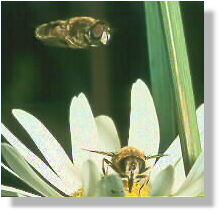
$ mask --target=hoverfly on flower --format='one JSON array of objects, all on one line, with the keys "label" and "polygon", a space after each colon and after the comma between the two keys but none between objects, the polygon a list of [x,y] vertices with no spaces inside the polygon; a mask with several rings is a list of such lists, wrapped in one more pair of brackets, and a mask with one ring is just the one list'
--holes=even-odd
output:
[{"label": "hoverfly on flower", "polygon": [[42,41],[47,45],[59,47],[64,47],[76,49],[84,49],[92,47],[99,47],[107,45],[110,39],[111,30],[108,24],[104,21],[90,17],[75,17],[65,20],[61,20],[53,21],[41,25],[37,27],[35,32],[36,38]]},{"label": "hoverfly on flower", "polygon": [[[29,113],[19,109],[13,109],[12,113],[21,125],[30,136],[41,153],[44,157],[44,160],[39,157],[27,147],[3,124],[1,128],[2,134],[5,139],[8,143],[2,142],[2,154],[6,164],[2,161],[2,168],[17,178],[23,181],[37,192],[34,194],[9,185],[2,185],[2,192],[3,196],[50,197],[100,197],[104,196],[119,197],[123,196],[130,197],[171,196],[204,196],[204,153],[200,156],[187,177],[185,174],[179,136],[174,140],[163,155],[158,154],[160,137],[159,130],[159,125],[153,99],[147,86],[142,80],[139,79],[132,85],[131,96],[130,129],[129,128],[128,146],[122,148],[119,138],[117,130],[113,120],[109,117],[105,115],[101,115],[94,117],[87,98],[83,93],[73,97],[70,106],[70,111],[69,115],[71,140],[72,158],[69,158],[62,146],[44,125],[41,121]],[[202,146],[203,148],[204,125],[204,110],[203,105],[197,110],[197,116]],[[107,163],[107,167],[102,166],[103,162]],[[106,160],[99,154],[104,154]],[[102,176],[103,170],[106,175]],[[155,158],[159,158],[157,162]]]},{"label": "hoverfly on flower", "polygon": [[127,146],[122,148],[117,152],[116,153],[112,152],[105,152],[93,150],[86,150],[88,151],[107,156],[111,157],[111,161],[105,158],[103,158],[102,168],[104,176],[105,175],[107,175],[107,169],[105,168],[105,164],[109,167],[110,167],[116,172],[120,175],[128,189],[129,192],[132,192],[133,187],[134,183],[143,182],[140,186],[139,191],[140,194],[142,188],[146,185],[148,184],[150,178],[146,173],[147,171],[151,169],[151,168],[148,164],[148,160],[154,158],[159,158],[168,155],[158,154],[159,155],[146,156],[143,151],[140,150],[134,147],[131,147]]},{"label": "hoverfly on flower", "polygon": [[[168,155],[158,154],[159,142],[160,135],[159,132],[159,125],[156,111],[152,97],[149,90],[144,83],[140,79],[133,85],[132,89],[131,104],[132,108],[130,122],[130,128],[128,142],[128,146],[123,147],[119,149],[114,152],[109,152],[87,149],[87,151],[98,153],[106,156],[106,158],[103,158],[102,168],[104,175],[109,167],[120,175],[126,187],[128,192],[131,193],[134,187],[138,184],[138,192],[140,195],[142,188],[149,184],[150,178],[150,173],[154,165],[156,159]],[[144,118],[143,115],[147,115]],[[108,166],[105,168],[106,164]]]}]

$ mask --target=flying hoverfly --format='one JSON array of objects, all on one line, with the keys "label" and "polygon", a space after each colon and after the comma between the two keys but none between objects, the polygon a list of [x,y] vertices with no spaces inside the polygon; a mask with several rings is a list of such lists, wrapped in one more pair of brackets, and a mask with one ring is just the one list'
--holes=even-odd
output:
[{"label": "flying hoverfly", "polygon": [[122,180],[124,180],[126,184],[127,182],[128,191],[131,192],[133,187],[134,183],[137,182],[143,181],[143,183],[140,189],[139,188],[139,193],[146,183],[147,185],[149,181],[149,176],[145,173],[152,168],[148,166],[148,160],[154,158],[159,158],[168,155],[161,154],[149,156],[145,156],[144,152],[141,151],[136,148],[127,146],[122,148],[116,153],[110,152],[106,152],[91,150],[84,149],[84,150],[100,154],[111,157],[111,161],[105,158],[103,158],[102,168],[104,176],[105,175],[107,175],[107,171],[105,167],[105,164],[110,167],[121,176]]},{"label": "flying hoverfly", "polygon": [[76,49],[83,49],[93,47],[98,47],[106,45],[109,42],[111,30],[109,26],[106,22],[90,17],[75,17],[65,20],[60,20],[54,21],[41,25],[37,27],[35,32],[36,38],[42,41],[46,44],[52,46],[62,47],[66,47]]}]

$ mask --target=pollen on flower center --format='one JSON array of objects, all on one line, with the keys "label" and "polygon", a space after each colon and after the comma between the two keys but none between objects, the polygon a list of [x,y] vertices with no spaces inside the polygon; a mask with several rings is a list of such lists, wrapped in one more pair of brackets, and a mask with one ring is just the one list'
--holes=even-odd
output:
[{"label": "pollen on flower center", "polygon": [[125,197],[149,197],[150,195],[151,189],[151,185],[149,184],[146,185],[146,183],[143,187],[143,183],[139,182],[134,183],[133,188],[132,186],[132,190],[130,193],[127,189],[127,182],[124,182],[124,185]]},{"label": "pollen on flower center", "polygon": [[84,189],[82,188],[78,190],[70,195],[70,197],[84,197]]}]

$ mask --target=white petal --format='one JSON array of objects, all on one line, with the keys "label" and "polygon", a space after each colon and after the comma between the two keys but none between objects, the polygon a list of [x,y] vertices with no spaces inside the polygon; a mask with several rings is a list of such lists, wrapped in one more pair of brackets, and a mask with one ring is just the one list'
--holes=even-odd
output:
[{"label": "white petal", "polygon": [[194,164],[189,173],[185,181],[180,188],[174,195],[175,196],[190,196],[188,197],[200,196],[204,191],[204,153],[202,152]]},{"label": "white petal", "polygon": [[8,144],[1,144],[2,154],[5,160],[10,167],[24,182],[37,191],[41,194],[47,197],[63,197],[59,193],[42,179],[30,166],[25,160],[18,152],[15,148]]},{"label": "white petal", "polygon": [[1,130],[2,134],[11,145],[18,150],[18,151],[32,167],[38,171],[43,177],[53,185],[66,194],[70,195],[73,192],[72,189],[68,188],[68,186],[64,184],[60,178],[48,167],[45,163],[32,152],[20,141],[2,124],[1,126]]},{"label": "white petal", "polygon": [[[117,152],[121,147],[120,141],[118,135],[115,125],[113,121],[110,117],[104,115],[100,115],[95,118],[99,141],[99,147],[98,151],[113,152]],[[110,167],[108,167],[108,174],[112,174],[117,173]],[[96,158],[96,161],[99,171],[101,167],[100,159],[99,159],[98,163]],[[101,157],[101,161],[104,157],[110,160],[109,157],[97,154],[95,154],[96,156],[99,155],[99,157]]]},{"label": "white petal", "polygon": [[1,189],[2,191],[11,192],[17,194],[23,195],[29,197],[39,197],[41,196],[37,195],[21,190],[17,189],[13,187],[2,185],[1,184]]},{"label": "white petal", "polygon": [[203,104],[199,106],[196,111],[197,117],[198,126],[200,137],[201,146],[204,151],[204,104]]},{"label": "white petal", "polygon": [[[155,108],[154,103],[152,97],[148,88],[142,80],[137,80],[137,82],[133,84],[131,94],[131,110],[130,121],[129,140],[128,145],[135,147],[143,151],[147,155],[154,155],[158,153],[159,143],[160,138],[159,125]],[[151,166],[155,162],[155,158],[151,160]]]},{"label": "white petal", "polygon": [[81,186],[81,184],[78,175],[79,175],[75,169],[72,162],[70,160],[65,152],[61,146],[58,142],[41,122],[36,118],[30,114],[22,110],[13,110],[13,114],[15,117],[28,133],[46,159],[53,169],[57,174],[73,191],[78,190]]},{"label": "white petal", "polygon": [[181,190],[177,192],[177,193],[172,196],[177,197],[199,197],[204,196],[204,174],[201,174],[197,179],[189,183],[185,188],[181,188]]},{"label": "white petal", "polygon": [[186,179],[186,177],[185,172],[183,159],[181,157],[181,160],[177,162],[178,163],[174,165],[174,183],[171,190],[171,193],[176,192],[182,184]]},{"label": "white petal", "polygon": [[89,160],[83,164],[82,170],[83,182],[84,182],[83,187],[85,191],[85,195],[86,197],[90,197],[95,195],[95,193],[97,186],[98,181],[101,179],[101,175],[98,170],[95,163],[93,161]]},{"label": "white petal", "polygon": [[168,167],[162,170],[156,177],[152,183],[152,189],[151,196],[170,196],[170,194],[174,179],[174,168],[172,166],[168,166]]},{"label": "white petal", "polygon": [[110,117],[103,115],[101,115],[95,118],[95,119],[97,127],[99,140],[100,142],[101,147],[99,149],[100,151],[113,152],[117,152],[121,147],[120,142],[117,131],[115,125],[113,121]]},{"label": "white petal", "polygon": [[93,160],[94,161],[99,165],[97,165],[101,170],[101,163],[103,156],[96,154],[84,150],[82,149],[95,150],[100,150],[101,145],[99,143],[97,130],[95,120],[92,113],[89,103],[84,94],[81,93],[78,97],[74,97],[72,100],[70,108],[70,126],[71,134],[72,148],[73,162],[79,167],[81,167],[83,162],[84,162],[89,159]]},{"label": "white petal", "polygon": [[202,174],[204,173],[204,152],[201,152],[201,153],[194,164],[189,173],[187,176],[186,180],[182,186],[182,187],[186,184],[195,180]]},{"label": "white petal", "polygon": [[152,170],[151,177],[152,180],[155,180],[154,179],[158,174],[160,172],[164,169],[169,165],[172,165],[174,168],[174,182],[173,187],[171,191],[172,193],[178,189],[185,180],[186,179],[183,161],[182,158],[182,154],[181,150],[180,141],[179,137],[177,137],[165,152],[164,154],[169,155],[167,156],[161,157],[154,166]]}]

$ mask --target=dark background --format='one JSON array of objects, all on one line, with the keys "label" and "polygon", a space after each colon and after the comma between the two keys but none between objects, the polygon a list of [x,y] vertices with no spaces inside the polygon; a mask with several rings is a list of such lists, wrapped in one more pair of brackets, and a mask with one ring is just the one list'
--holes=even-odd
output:
[{"label": "dark background", "polygon": [[[64,147],[66,151],[70,156],[70,139],[68,115],[71,98],[81,92],[87,96],[95,116],[101,114],[106,114],[112,117],[117,127],[122,144],[126,145],[128,136],[130,103],[130,91],[132,83],[139,77],[151,86],[148,60],[146,56],[147,50],[145,35],[145,18],[143,2],[1,2],[2,22],[2,122],[30,148],[40,155],[27,135],[12,116],[11,109],[19,108],[29,112],[40,119]],[[84,50],[77,50],[44,46],[34,35],[34,30],[38,25],[59,19],[66,19],[75,16],[89,16],[107,21],[113,29],[112,39],[108,46]],[[191,69],[195,98],[197,106],[203,102],[204,95],[203,46],[203,19],[204,11],[202,2],[181,2],[181,6]],[[16,181],[4,172],[3,174],[2,183],[17,186]]]}]

